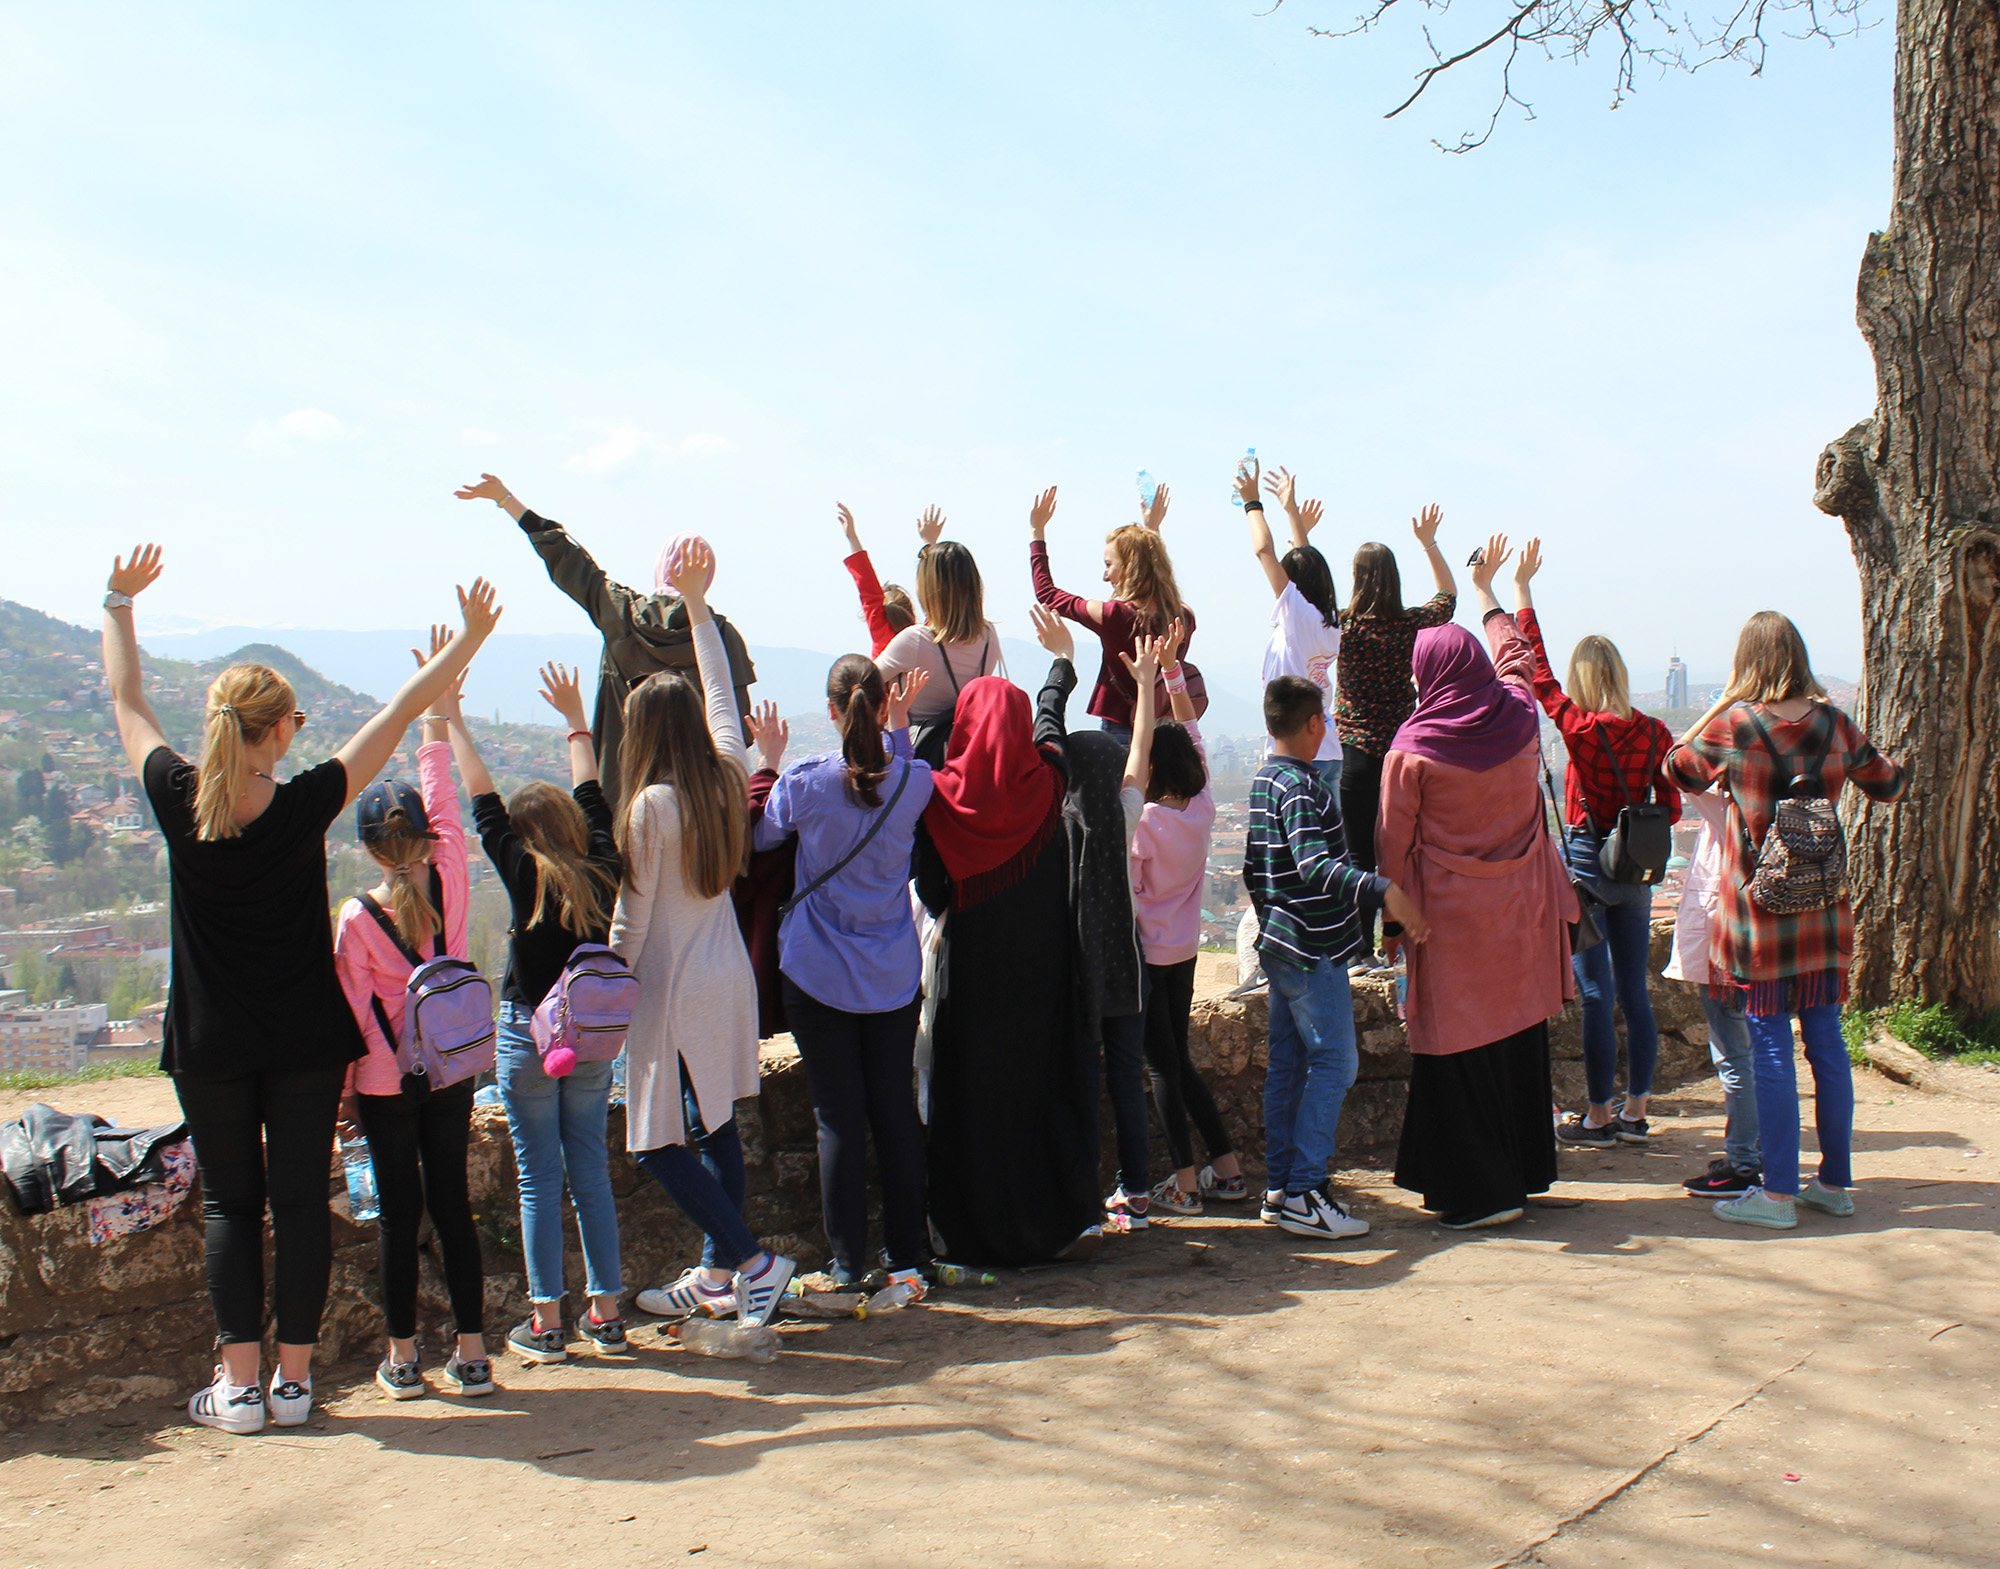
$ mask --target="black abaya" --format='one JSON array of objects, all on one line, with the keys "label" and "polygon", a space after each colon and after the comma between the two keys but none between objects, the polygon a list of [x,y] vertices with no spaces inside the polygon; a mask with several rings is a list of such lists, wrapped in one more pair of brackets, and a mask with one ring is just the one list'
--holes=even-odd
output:
[{"label": "black abaya", "polygon": [[1527,1195],[1546,1191],[1558,1175],[1552,1122],[1548,1029],[1544,1022],[1482,1047],[1458,1053],[1413,1055],[1409,1094],[1395,1171],[1396,1185],[1422,1194],[1424,1208],[1448,1215],[1467,1212],[1487,1214],[1524,1205]]}]

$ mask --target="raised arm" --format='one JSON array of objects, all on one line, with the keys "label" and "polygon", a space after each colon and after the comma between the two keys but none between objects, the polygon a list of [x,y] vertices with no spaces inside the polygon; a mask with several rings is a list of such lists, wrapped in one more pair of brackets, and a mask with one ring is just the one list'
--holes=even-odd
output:
[{"label": "raised arm", "polygon": [[544,564],[553,583],[584,610],[607,638],[629,628],[634,602],[642,597],[611,581],[586,550],[558,524],[527,509],[495,475],[483,474],[477,483],[460,487],[453,495],[462,500],[484,499],[493,501],[522,527]]},{"label": "raised arm", "polygon": [[1099,629],[1103,624],[1103,602],[1086,600],[1056,586],[1049,566],[1045,541],[1045,530],[1056,509],[1058,491],[1053,486],[1036,497],[1031,506],[1030,524],[1031,532],[1030,559],[1031,577],[1037,602],[1064,617]]},{"label": "raised arm", "polygon": [[1135,641],[1137,657],[1120,653],[1119,657],[1133,677],[1135,688],[1132,735],[1123,780],[1124,788],[1137,789],[1143,795],[1150,782],[1150,756],[1155,719],[1155,685],[1161,662],[1161,640],[1142,636]]},{"label": "raised arm", "polygon": [[581,696],[578,673],[552,661],[540,670],[542,686],[539,695],[563,718],[568,734],[567,739],[573,789],[578,785],[599,780],[599,765]]},{"label": "raised arm", "polygon": [[1412,520],[1413,533],[1425,552],[1433,571],[1437,592],[1442,595],[1456,596],[1457,591],[1454,576],[1436,541],[1442,517],[1441,508],[1434,503],[1423,508],[1420,516]]},{"label": "raised arm", "polygon": [[159,747],[168,745],[154,711],[145,697],[133,615],[133,600],[156,580],[162,571],[162,553],[158,545],[135,546],[129,558],[116,558],[109,578],[102,633],[103,662],[121,742],[131,767],[143,777],[145,760]]},{"label": "raised arm", "polygon": [[683,551],[670,585],[686,605],[705,697],[707,724],[717,750],[724,762],[747,778],[750,772],[728,657],[704,595],[716,565],[713,551],[705,542],[695,538]]},{"label": "raised arm", "polygon": [[1515,568],[1514,579],[1517,607],[1515,625],[1528,646],[1532,657],[1532,681],[1534,692],[1544,711],[1567,735],[1572,727],[1587,722],[1588,718],[1566,694],[1552,668],[1531,596],[1531,581],[1542,562],[1538,538],[1532,538],[1523,546]]},{"label": "raised arm", "polygon": [[852,513],[845,504],[837,503],[837,519],[844,533],[849,553],[843,562],[854,582],[871,640],[871,654],[879,654],[894,637],[896,629],[889,623],[884,610],[883,590],[870,558],[860,542]]},{"label": "raised arm", "polygon": [[[1267,520],[1263,501],[1257,493],[1257,479],[1245,466],[1239,465],[1234,479],[1250,528],[1253,555],[1262,569],[1274,596],[1282,596],[1289,579],[1283,568]],[[1263,484],[1276,493],[1280,487],[1279,476],[1283,476],[1285,487],[1289,489],[1290,476],[1281,468],[1264,477]]]},{"label": "raised arm", "polygon": [[482,578],[476,579],[470,590],[458,589],[463,626],[409,678],[388,705],[359,729],[336,753],[346,772],[347,804],[351,803],[394,754],[410,723],[437,702],[461,675],[502,614],[493,587]]},{"label": "raised arm", "polygon": [[[424,740],[446,739],[451,747],[453,761],[469,795],[474,798],[497,792],[492,778],[466,726],[462,710],[462,675],[441,696],[424,719]],[[412,654],[420,671],[428,659],[441,653],[450,640],[451,628],[434,624],[430,631],[430,654],[414,648]],[[433,715],[442,716],[443,734],[434,731]]]},{"label": "raised arm", "polygon": [[1038,747],[1052,747],[1060,754],[1065,775],[1067,770],[1066,703],[1077,682],[1073,663],[1074,649],[1073,637],[1057,615],[1039,604],[1030,608],[1038,639],[1053,657],[1049,673],[1037,697],[1033,739]]},{"label": "raised arm", "polygon": [[[1193,701],[1187,690],[1179,658],[1179,651],[1185,635],[1184,623],[1178,619],[1169,624],[1168,632],[1162,639],[1159,653],[1161,670],[1169,695],[1173,718],[1191,731],[1195,730],[1197,716]],[[1196,743],[1198,750],[1201,744],[1197,733]]]}]

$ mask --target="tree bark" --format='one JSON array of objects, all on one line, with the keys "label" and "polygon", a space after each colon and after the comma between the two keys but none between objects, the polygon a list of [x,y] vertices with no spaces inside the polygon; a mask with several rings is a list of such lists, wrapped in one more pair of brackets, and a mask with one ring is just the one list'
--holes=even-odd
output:
[{"label": "tree bark", "polygon": [[1858,563],[1865,624],[1865,671],[1859,721],[1879,748],[1906,768],[1911,786],[1903,803],[1882,807],[1850,793],[1846,811],[1855,887],[1854,1001],[1868,1007],[1903,998],[1945,1003],[1981,1016],[2000,1009],[2000,551],[2000,0],[1902,0],[1898,17],[1894,191],[1890,224],[1864,250],[1857,316],[1878,368],[1877,412],[1824,449],[1816,475],[1815,504],[1844,521]]}]

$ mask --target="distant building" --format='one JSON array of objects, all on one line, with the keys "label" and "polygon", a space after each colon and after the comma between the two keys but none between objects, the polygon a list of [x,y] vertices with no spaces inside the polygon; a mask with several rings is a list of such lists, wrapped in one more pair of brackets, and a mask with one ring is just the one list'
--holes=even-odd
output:
[{"label": "distant building", "polygon": [[1666,679],[1666,696],[1665,707],[1669,710],[1684,710],[1690,707],[1687,667],[1676,652],[1670,659]]},{"label": "distant building", "polygon": [[0,1073],[31,1071],[73,1073],[85,1066],[89,1045],[110,1021],[104,1004],[79,1005],[66,1000],[37,1007],[17,1006],[0,1011]]}]

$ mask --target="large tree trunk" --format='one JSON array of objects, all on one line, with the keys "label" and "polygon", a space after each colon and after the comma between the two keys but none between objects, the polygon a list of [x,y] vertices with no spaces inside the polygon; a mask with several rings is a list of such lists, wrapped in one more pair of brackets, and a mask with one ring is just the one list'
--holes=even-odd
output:
[{"label": "large tree trunk", "polygon": [[1851,799],[1847,808],[1856,890],[1855,1001],[1869,1006],[1900,997],[1947,1003],[1981,1015],[2000,1007],[2000,614],[2000,194],[2000,0],[1902,0],[1898,23],[1894,198],[1889,226],[1869,239],[1860,274],[1858,319],[1878,367],[1877,414],[1830,444],[1819,461],[1815,502],[1846,524],[1859,569],[1867,645],[1860,721],[1875,743],[1910,774],[1908,798],[1890,807]]}]

